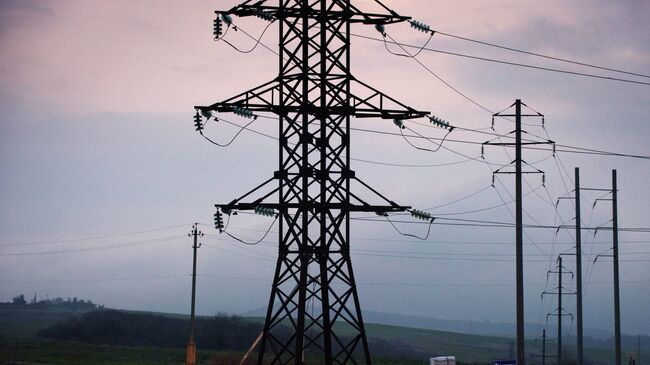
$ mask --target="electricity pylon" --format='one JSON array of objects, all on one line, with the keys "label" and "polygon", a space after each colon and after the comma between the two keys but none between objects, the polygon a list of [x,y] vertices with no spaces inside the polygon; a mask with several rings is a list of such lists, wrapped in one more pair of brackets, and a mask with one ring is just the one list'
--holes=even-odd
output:
[{"label": "electricity pylon", "polygon": [[[356,363],[370,364],[371,360],[350,258],[350,212],[370,212],[383,213],[404,211],[410,207],[399,205],[386,198],[361,180],[350,167],[350,118],[378,118],[402,120],[423,117],[430,113],[412,109],[353,77],[350,68],[350,25],[354,23],[373,25],[380,29],[383,25],[410,20],[387,9],[387,14],[362,13],[347,0],[278,0],[278,6],[269,6],[270,0],[245,2],[217,15],[227,24],[233,23],[231,16],[255,16],[279,23],[279,75],[274,79],[222,102],[196,107],[197,113],[208,117],[214,112],[235,112],[246,117],[261,112],[276,113],[279,118],[279,167],[272,177],[251,191],[227,204],[216,204],[226,214],[234,210],[250,210],[261,207],[277,211],[279,224],[279,243],[277,263],[257,363],[305,364],[305,356],[313,356],[317,363],[333,364]],[[353,183],[366,190],[366,194],[350,189]],[[373,205],[367,197],[374,195],[382,203]]]}]

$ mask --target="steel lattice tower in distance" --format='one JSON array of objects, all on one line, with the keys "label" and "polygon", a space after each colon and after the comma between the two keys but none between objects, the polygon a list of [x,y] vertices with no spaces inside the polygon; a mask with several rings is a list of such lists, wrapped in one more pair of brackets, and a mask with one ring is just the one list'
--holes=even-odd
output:
[{"label": "steel lattice tower in distance", "polygon": [[[277,209],[279,217],[279,246],[277,263],[258,356],[258,364],[304,364],[306,357],[325,364],[371,363],[370,355],[350,258],[350,212],[398,212],[410,208],[397,205],[360,180],[350,168],[350,117],[362,118],[407,119],[423,117],[430,113],[412,109],[355,79],[350,72],[350,26],[354,23],[381,25],[410,20],[386,9],[386,14],[363,13],[347,0],[276,0],[277,5],[270,6],[271,1],[248,1],[218,14],[249,16],[263,14],[279,24],[279,76],[273,80],[222,102],[195,108],[201,112],[230,112],[242,107],[253,112],[272,112],[279,116],[279,167],[272,177],[251,191],[227,204],[216,204],[221,210],[250,210],[260,206]],[[370,192],[380,204],[367,202],[359,196]],[[353,192],[351,186],[365,191]],[[345,336],[338,332],[345,327]]]}]

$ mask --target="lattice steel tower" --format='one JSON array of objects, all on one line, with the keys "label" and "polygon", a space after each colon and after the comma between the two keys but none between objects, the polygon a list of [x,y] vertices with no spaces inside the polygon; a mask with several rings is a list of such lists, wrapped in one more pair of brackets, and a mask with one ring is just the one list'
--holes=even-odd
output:
[{"label": "lattice steel tower", "polygon": [[[203,116],[215,112],[272,112],[279,116],[279,168],[270,179],[251,191],[227,204],[216,204],[222,211],[255,209],[261,207],[278,210],[279,246],[277,263],[262,337],[259,347],[258,363],[289,364],[302,364],[309,358],[324,364],[371,363],[349,251],[351,212],[396,212],[408,209],[389,200],[360,180],[350,168],[350,117],[362,118],[407,119],[425,117],[429,112],[418,111],[404,105],[354,78],[350,70],[350,25],[356,23],[374,25],[381,29],[383,25],[410,20],[384,7],[386,14],[363,13],[347,0],[276,0],[277,6],[267,5],[272,1],[248,1],[223,12],[217,12],[218,16],[257,16],[279,23],[279,75],[273,80],[222,102],[196,108]],[[366,192],[351,191],[358,186]],[[346,326],[345,335],[338,333]]]}]

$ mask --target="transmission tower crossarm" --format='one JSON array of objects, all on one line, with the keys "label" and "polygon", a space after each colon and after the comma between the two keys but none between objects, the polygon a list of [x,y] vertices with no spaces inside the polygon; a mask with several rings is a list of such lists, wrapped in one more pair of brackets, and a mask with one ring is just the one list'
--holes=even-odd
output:
[{"label": "transmission tower crossarm", "polygon": [[229,210],[236,210],[241,211],[254,210],[257,206],[262,206],[279,210],[304,208],[316,210],[325,208],[334,209],[338,209],[349,212],[376,212],[380,213],[387,212],[401,212],[411,208],[410,206],[384,205],[372,205],[368,204],[358,205],[346,205],[338,203],[325,204],[325,205],[317,203],[306,204],[298,203],[270,203],[261,201],[259,202],[232,202],[224,204],[218,203],[214,207]]},{"label": "transmission tower crossarm", "polygon": [[[574,316],[570,313],[564,313],[560,314],[556,313],[550,313],[546,315],[548,316],[557,317],[557,316],[568,317],[572,317]],[[564,308],[562,308],[562,312],[564,312],[567,310]]]},{"label": "transmission tower crossarm", "polygon": [[[493,116],[504,117],[516,117],[519,115],[515,114],[493,114]],[[539,114],[521,114],[518,116],[525,117],[539,117],[543,115]]]},{"label": "transmission tower crossarm", "polygon": [[194,106],[195,109],[203,111],[228,112],[233,112],[235,107],[244,107],[252,111],[265,112],[275,112],[279,114],[286,113],[285,107],[278,105],[276,101],[279,94],[279,81],[275,79],[254,88],[243,92],[221,102],[217,102],[207,106]]},{"label": "transmission tower crossarm", "polygon": [[[371,204],[362,199],[351,191],[349,196],[358,202],[356,204],[352,203],[348,204],[340,203],[329,203],[323,204],[319,202],[301,203],[286,203],[268,202],[265,200],[280,191],[278,186],[263,195],[249,202],[243,202],[244,199],[251,196],[262,189],[270,183],[276,180],[283,175],[279,172],[275,172],[274,177],[268,179],[259,185],[238,198],[228,203],[223,204],[219,203],[214,206],[223,210],[238,210],[243,211],[248,210],[252,210],[261,205],[278,210],[297,209],[305,206],[311,209],[321,209],[325,208],[332,209],[338,209],[350,212],[374,212],[378,213],[397,212],[403,212],[412,207],[408,206],[401,206],[390,200],[373,188],[358,178],[353,177],[354,181],[360,182],[360,184],[382,200],[385,204]],[[300,176],[296,174],[296,179]],[[350,175],[355,176],[351,172]]]},{"label": "transmission tower crossarm", "polygon": [[[395,119],[399,120],[420,118],[425,117],[431,113],[428,111],[419,111],[402,103],[380,91],[365,83],[354,78],[351,82],[351,88],[355,89],[355,94],[350,95],[353,108],[353,116],[360,118],[370,118]],[[359,88],[355,88],[355,85],[361,86]],[[367,95],[365,96],[357,96],[359,95]]]},{"label": "transmission tower crossarm", "polygon": [[[368,85],[352,78],[353,88],[356,83],[359,87],[355,88],[357,93],[350,95],[350,106],[331,106],[323,109],[312,105],[307,112],[314,115],[326,113],[330,115],[351,116],[358,118],[374,118],[406,120],[425,117],[431,113],[427,111],[420,111],[406,105]],[[195,109],[203,111],[228,112],[234,111],[236,107],[243,107],[254,112],[272,112],[282,116],[289,113],[302,111],[304,107],[300,105],[300,100],[296,97],[292,98],[290,94],[285,92],[284,96],[292,99],[293,103],[281,105],[278,104],[280,92],[280,82],[276,79],[236,95],[221,102],[217,102],[207,106],[195,106]],[[334,88],[333,79],[328,83]],[[359,94],[365,96],[357,96]]]},{"label": "transmission tower crossarm", "polygon": [[390,212],[388,211],[396,212],[405,211],[411,208],[410,206],[401,206],[390,200],[373,188],[358,178],[356,177],[353,179],[358,182],[377,196],[385,202],[390,205],[383,207],[379,205],[372,205],[367,203],[360,198],[356,195],[350,192],[350,196],[356,199],[368,208],[364,211],[385,212]]},{"label": "transmission tower crossarm", "polygon": [[546,295],[574,295],[577,293],[571,292],[544,292],[541,294]]},{"label": "transmission tower crossarm", "polygon": [[323,12],[314,6],[307,14],[301,10],[293,8],[283,8],[276,6],[268,6],[264,4],[269,1],[259,1],[251,5],[249,0],[226,11],[214,11],[218,14],[236,15],[240,17],[253,16],[258,16],[260,11],[267,13],[278,19],[295,18],[301,18],[306,16],[314,18],[324,17],[331,20],[345,20],[351,23],[358,23],[374,25],[379,24],[392,24],[411,20],[412,18],[408,16],[402,16],[390,10],[390,14],[369,13],[363,12],[354,6],[350,5],[346,11],[336,11],[330,10]]},{"label": "transmission tower crossarm", "polygon": [[[553,144],[556,142],[552,141],[543,141],[541,142],[522,142],[521,145],[544,145]],[[482,144],[488,145],[499,146],[513,146],[513,143],[505,142],[486,142]]]}]

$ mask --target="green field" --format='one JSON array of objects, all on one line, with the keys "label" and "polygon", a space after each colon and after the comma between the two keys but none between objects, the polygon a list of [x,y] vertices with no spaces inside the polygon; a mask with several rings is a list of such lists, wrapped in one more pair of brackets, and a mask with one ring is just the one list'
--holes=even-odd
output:
[{"label": "green field", "polygon": [[[14,339],[0,338],[0,364],[9,364],[14,362],[65,365],[177,365],[184,364],[185,353],[183,349],[178,349],[143,347],[109,346],[66,341],[48,340],[33,338],[26,338]],[[244,353],[237,352],[198,350],[196,362],[200,365],[221,365],[238,364]],[[423,361],[403,360],[388,360],[376,359],[373,363],[381,365],[393,364],[398,365],[408,365],[423,364]]]},{"label": "green field", "polygon": [[[183,350],[179,349],[146,348],[98,345],[66,341],[46,340],[33,338],[7,339],[2,338],[0,342],[0,361],[4,362],[15,361],[54,364],[79,365],[138,365],[149,364],[153,365],[174,364],[180,364],[184,358]],[[202,363],[209,364],[211,353],[200,353]]]}]

